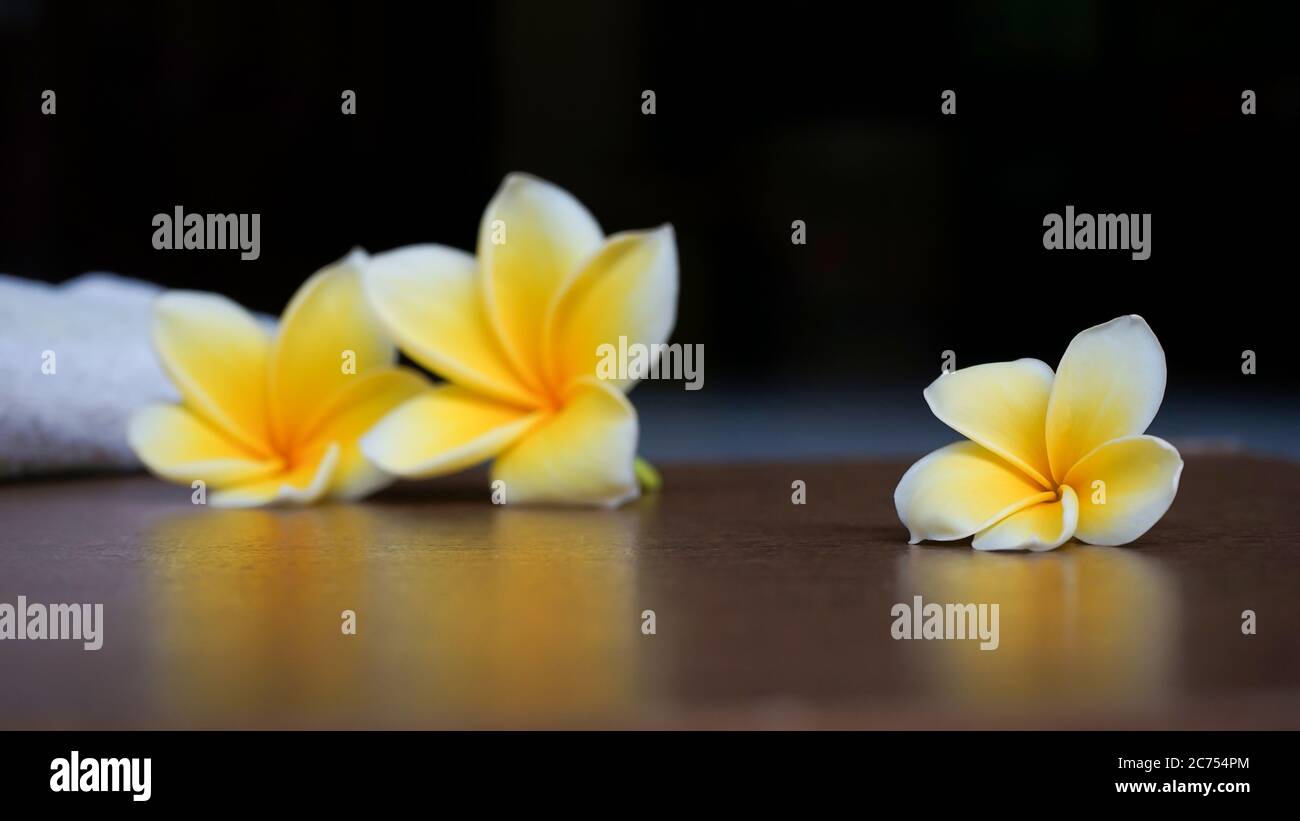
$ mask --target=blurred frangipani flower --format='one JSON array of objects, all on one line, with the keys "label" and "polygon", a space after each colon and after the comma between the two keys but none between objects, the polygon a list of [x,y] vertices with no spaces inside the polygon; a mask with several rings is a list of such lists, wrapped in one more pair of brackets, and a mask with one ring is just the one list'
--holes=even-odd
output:
[{"label": "blurred frangipani flower", "polygon": [[1184,462],[1170,443],[1144,433],[1161,405],[1166,382],[1164,351],[1145,320],[1131,314],[1081,332],[1071,341],[1054,375],[1050,367],[1036,358],[979,365],[942,375],[923,392],[929,406],[939,419],[969,439],[931,452],[906,471],[895,491],[895,505],[913,544],[926,540],[951,541],[973,536],[972,547],[981,550],[1052,550],[1073,537],[1095,545],[1122,545],[1139,538],[1166,513],[1176,494]]},{"label": "blurred frangipani flower", "polygon": [[674,323],[678,284],[677,250],[671,226],[606,236],[591,214],[570,193],[537,178],[515,173],[507,177],[482,216],[476,256],[440,245],[414,245],[374,256],[365,267],[364,284],[375,311],[406,354],[448,382],[425,390],[388,415],[361,441],[364,454],[386,471],[405,477],[432,477],[492,459],[492,483],[503,480],[508,502],[616,506],[637,496],[637,414],[625,395],[637,379],[597,379],[597,349],[625,337],[647,345],[666,342]]},{"label": "blurred frangipani flower", "polygon": [[292,298],[274,334],[237,304],[217,294],[175,290],[161,295],[155,304],[152,329],[155,348],[165,371],[182,396],[180,404],[148,405],[135,413],[128,424],[128,442],[146,466],[163,478],[187,484],[201,481],[211,488],[207,502],[224,508],[282,503],[309,504],[325,498],[354,499],[364,496],[392,481],[363,457],[358,441],[382,416],[427,387],[427,381],[415,371],[395,366],[396,349],[365,302],[360,271],[366,255],[359,251],[310,277]]}]

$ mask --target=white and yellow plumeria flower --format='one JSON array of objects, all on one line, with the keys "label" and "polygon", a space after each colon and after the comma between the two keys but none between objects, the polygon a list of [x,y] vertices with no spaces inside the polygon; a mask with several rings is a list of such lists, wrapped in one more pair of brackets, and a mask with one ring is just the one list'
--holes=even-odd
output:
[{"label": "white and yellow plumeria flower", "polygon": [[667,341],[675,319],[678,272],[676,245],[671,227],[605,236],[592,215],[570,193],[536,178],[517,174],[508,176],[482,216],[476,256],[436,244],[412,246],[373,256],[366,267],[365,284],[375,310],[408,356],[449,381],[420,394],[387,417],[363,439],[363,452],[384,470],[406,477],[431,477],[495,458],[491,479],[505,481],[506,501],[615,506],[639,494],[634,462],[638,433],[637,413],[624,395],[636,381],[596,379],[597,348],[623,337],[647,345]]},{"label": "white and yellow plumeria flower", "polygon": [[209,503],[219,506],[252,506],[277,503],[312,503],[323,498],[358,499],[392,480],[363,458],[358,439],[388,412],[429,386],[425,379],[413,370],[395,367],[396,349],[369,307],[359,280],[364,254],[358,251],[342,262],[314,274],[294,296],[274,334],[236,303],[213,293],[171,291],[159,297],[154,308],[153,339],[161,363],[181,395],[180,405],[149,405],[133,415],[128,427],[128,440],[141,461],[162,478],[188,484],[206,482]]},{"label": "white and yellow plumeria flower", "polygon": [[955,540],[973,536],[973,548],[984,550],[1052,550],[1073,537],[1095,545],[1121,545],[1140,537],[1164,515],[1176,495],[1183,462],[1176,449],[1161,439],[1143,434],[1161,405],[1166,382],[1165,354],[1144,319],[1132,314],[1083,331],[1069,344],[1055,375],[1047,364],[1034,359],[979,365],[941,376],[923,392],[931,409],[939,419],[969,439],[929,453],[906,472],[895,491],[896,509],[914,544],[923,540]]}]

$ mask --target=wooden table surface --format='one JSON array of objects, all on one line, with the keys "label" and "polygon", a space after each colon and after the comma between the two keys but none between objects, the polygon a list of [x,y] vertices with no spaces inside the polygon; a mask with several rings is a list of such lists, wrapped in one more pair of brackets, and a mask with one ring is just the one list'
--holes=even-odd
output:
[{"label": "wooden table surface", "polygon": [[[1046,554],[980,554],[967,547],[909,546],[892,507],[892,490],[906,463],[665,466],[666,490],[615,512],[493,507],[482,474],[395,488],[369,502],[301,510],[224,511],[190,505],[190,490],[141,476],[0,485],[0,601],[103,602],[105,646],[96,653],[64,641],[0,641],[0,728],[867,727],[1300,727],[1300,465],[1243,456],[1189,457],[1179,496],[1166,518],[1132,548],[1071,546]],[[1000,603],[1000,648],[981,652],[973,641],[894,641],[890,608],[917,595],[926,601]],[[357,612],[358,635],[341,634],[341,611]],[[791,481],[807,482],[807,505],[791,505]],[[1257,612],[1257,635],[1243,636],[1241,613]],[[654,609],[657,634],[643,636],[641,613]]]}]

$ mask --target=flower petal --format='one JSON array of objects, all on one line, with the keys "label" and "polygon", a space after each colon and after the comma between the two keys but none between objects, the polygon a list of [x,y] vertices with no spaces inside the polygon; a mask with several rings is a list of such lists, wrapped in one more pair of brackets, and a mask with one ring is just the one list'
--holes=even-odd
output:
[{"label": "flower petal", "polygon": [[210,493],[208,499],[210,504],[217,507],[251,507],[278,504],[291,504],[306,505],[316,502],[325,494],[337,464],[340,451],[338,444],[331,444],[308,457],[303,459],[289,470],[269,477],[218,489]]},{"label": "flower petal", "polygon": [[1059,365],[1048,408],[1046,424],[1047,447],[1054,479],[1059,482],[1080,459],[1101,445],[1116,439],[1143,433],[1156,414],[1163,398],[1167,373],[1164,353],[1154,333],[1140,316],[1128,315],[1083,331],[1070,343]]},{"label": "flower petal", "polygon": [[379,369],[390,367],[397,357],[394,345],[367,302],[359,275],[367,255],[355,250],[348,258],[315,273],[297,290],[284,313],[271,355],[270,407],[276,440],[284,450],[295,449],[302,441],[302,436],[333,411],[332,407],[354,382]]},{"label": "flower petal", "polygon": [[1037,359],[1022,359],[1014,361],[977,365],[939,376],[923,393],[934,415],[955,430],[1020,468],[1047,489],[1053,488],[1044,434],[1047,408],[1053,382],[1053,373],[1050,367]]},{"label": "flower petal", "polygon": [[393,477],[367,460],[361,450],[361,438],[387,415],[407,401],[428,390],[431,384],[413,369],[391,367],[357,376],[335,403],[331,412],[305,439],[305,450],[315,452],[335,442],[340,448],[338,463],[326,492],[329,497],[350,500],[362,498],[390,483]]},{"label": "flower petal", "polygon": [[551,416],[495,461],[492,477],[506,483],[507,503],[552,503],[614,507],[636,497],[640,493],[633,468],[638,435],[638,424],[635,411],[622,392],[604,382],[589,377],[576,382],[561,411]]},{"label": "flower petal", "polygon": [[1073,489],[1066,484],[1061,490],[1061,497],[1057,500],[1041,502],[1014,513],[975,535],[971,546],[978,550],[1020,550],[1045,551],[1054,549],[1068,541],[1075,532],[1079,517],[1079,502]]},{"label": "flower petal", "polygon": [[941,448],[927,455],[910,467],[895,490],[894,499],[899,517],[910,533],[909,543],[915,544],[923,540],[949,541],[968,537],[1013,513],[1036,503],[1056,499],[1056,494],[1047,491],[1021,471],[977,443],[962,441]]},{"label": "flower petal", "polygon": [[128,442],[138,457],[154,473],[169,480],[186,483],[201,480],[210,485],[234,483],[270,475],[282,469],[283,463],[277,459],[265,459],[249,452],[196,415],[178,405],[159,404],[142,407],[132,415],[128,423]]},{"label": "flower petal", "polygon": [[[629,344],[656,345],[667,341],[674,323],[678,290],[678,256],[673,228],[667,225],[652,231],[623,233],[610,237],[595,256],[583,267],[550,316],[550,329],[545,335],[551,386],[561,393],[578,377],[596,375],[597,348],[605,343],[617,347],[624,336]],[[637,380],[629,379],[613,381],[616,386],[626,392]]]},{"label": "flower petal", "polygon": [[540,380],[544,375],[542,356],[543,335],[550,312],[586,260],[599,249],[605,237],[589,211],[569,193],[552,184],[527,175],[510,174],[488,206],[480,226],[477,253],[483,276],[484,299],[490,318],[512,362],[525,379]]},{"label": "flower petal", "polygon": [[270,348],[269,336],[249,313],[231,300],[215,294],[187,291],[173,291],[162,294],[155,302],[152,328],[155,347],[163,367],[181,395],[184,405],[225,434],[258,456],[270,457],[273,451],[267,417],[267,365]]},{"label": "flower petal", "polygon": [[365,270],[365,285],[371,304],[405,353],[425,367],[452,382],[510,403],[536,405],[535,393],[514,370],[487,316],[474,257],[454,249],[431,244],[410,246],[371,256]]},{"label": "flower petal", "polygon": [[1112,441],[1098,448],[1082,459],[1071,469],[1065,481],[1076,490],[1081,499],[1077,538],[1096,545],[1122,545],[1137,539],[1158,521],[1169,508],[1177,492],[1183,464],[1180,454],[1172,445],[1157,437],[1142,435]]},{"label": "flower petal", "polygon": [[392,474],[414,478],[424,478],[454,472],[491,458],[515,441],[542,417],[540,412],[532,412],[494,401],[457,385],[442,385],[431,389],[406,402],[380,421],[362,440],[362,450],[366,456],[382,469]]}]

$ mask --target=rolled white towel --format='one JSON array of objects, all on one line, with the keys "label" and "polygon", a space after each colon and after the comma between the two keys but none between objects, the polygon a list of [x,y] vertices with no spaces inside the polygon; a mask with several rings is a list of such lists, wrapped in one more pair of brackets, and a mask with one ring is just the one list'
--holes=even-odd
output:
[{"label": "rolled white towel", "polygon": [[105,273],[90,273],[56,286],[0,275],[0,478],[73,471],[131,469],[141,466],[126,443],[126,421],[133,410],[146,402],[175,400],[177,395],[158,364],[150,339],[150,311],[158,286]]}]

